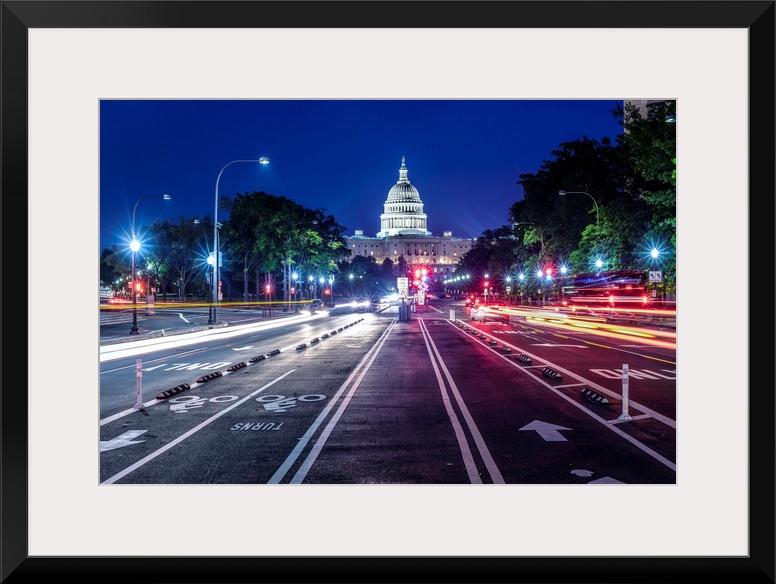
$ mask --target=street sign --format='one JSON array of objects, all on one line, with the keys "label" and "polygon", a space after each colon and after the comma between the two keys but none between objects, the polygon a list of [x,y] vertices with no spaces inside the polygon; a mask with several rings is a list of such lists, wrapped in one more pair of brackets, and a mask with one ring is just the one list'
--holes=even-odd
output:
[{"label": "street sign", "polygon": [[649,271],[649,282],[663,283],[662,282],[662,271]]},{"label": "street sign", "polygon": [[399,297],[404,298],[408,298],[409,280],[407,277],[398,277],[397,280],[397,285],[398,293]]}]

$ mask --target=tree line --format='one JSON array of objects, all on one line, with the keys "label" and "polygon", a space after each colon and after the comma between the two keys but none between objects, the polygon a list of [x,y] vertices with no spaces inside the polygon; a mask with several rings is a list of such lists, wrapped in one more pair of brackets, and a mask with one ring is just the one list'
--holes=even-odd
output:
[{"label": "tree line", "polygon": [[[307,208],[285,197],[255,191],[230,197],[222,196],[219,202],[228,217],[218,225],[219,248],[222,252],[219,268],[224,299],[257,300],[261,295],[280,298],[293,270],[303,270],[308,273],[332,274],[338,271],[340,257],[350,253],[342,235],[346,229],[324,210]],[[157,289],[157,296],[166,299],[170,296],[183,302],[189,294],[206,297],[211,289],[213,267],[207,261],[213,250],[214,238],[214,225],[211,217],[181,217],[138,228],[138,239],[143,243],[135,259],[141,289],[145,290],[148,279]],[[119,289],[131,274],[131,251],[115,245],[101,252],[100,280]]]},{"label": "tree line", "polygon": [[[492,283],[503,282],[508,276],[513,280],[522,272],[526,277],[526,290],[529,294],[544,285],[536,276],[539,270],[551,269],[556,276],[562,266],[571,274],[620,269],[657,270],[662,272],[664,292],[671,295],[676,293],[676,170],[675,101],[648,103],[645,115],[629,101],[611,111],[623,128],[623,132],[613,141],[609,138],[593,139],[586,137],[559,145],[535,173],[520,174],[516,183],[523,187],[523,199],[510,206],[507,225],[484,231],[460,262],[458,272],[470,274],[474,282],[488,273]],[[656,258],[651,255],[653,248],[659,252]],[[599,259],[603,267],[594,265]]]}]

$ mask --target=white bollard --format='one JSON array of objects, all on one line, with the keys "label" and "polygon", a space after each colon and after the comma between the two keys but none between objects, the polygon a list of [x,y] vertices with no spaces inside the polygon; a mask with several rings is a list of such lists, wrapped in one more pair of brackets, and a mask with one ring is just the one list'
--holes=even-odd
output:
[{"label": "white bollard", "polygon": [[133,408],[137,409],[143,409],[144,407],[142,400],[142,363],[140,359],[136,359],[136,387],[137,401]]},{"label": "white bollard", "polygon": [[450,311],[450,319],[451,321],[455,321],[455,311],[456,310],[452,309]]},{"label": "white bollard", "polygon": [[623,363],[622,376],[622,414],[617,418],[620,420],[631,420],[632,418],[628,413],[628,365]]}]

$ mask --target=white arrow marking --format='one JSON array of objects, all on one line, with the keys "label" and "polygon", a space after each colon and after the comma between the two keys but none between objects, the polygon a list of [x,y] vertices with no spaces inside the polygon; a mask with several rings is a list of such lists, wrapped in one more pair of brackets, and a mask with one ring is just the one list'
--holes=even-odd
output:
[{"label": "white arrow marking", "polygon": [[607,476],[593,481],[588,482],[588,484],[626,484],[619,481],[617,480]]},{"label": "white arrow marking", "polygon": [[571,429],[537,420],[534,421],[523,427],[519,430],[531,430],[535,431],[546,441],[567,441],[567,439],[560,434],[558,430],[571,430]]},{"label": "white arrow marking", "polygon": [[135,438],[148,431],[146,430],[132,430],[124,433],[110,441],[100,441],[100,452],[103,452],[144,442],[145,441],[131,441]]},{"label": "white arrow marking", "polygon": [[252,346],[245,346],[247,347],[235,348],[231,348],[235,351],[241,351],[251,349],[254,347]]}]

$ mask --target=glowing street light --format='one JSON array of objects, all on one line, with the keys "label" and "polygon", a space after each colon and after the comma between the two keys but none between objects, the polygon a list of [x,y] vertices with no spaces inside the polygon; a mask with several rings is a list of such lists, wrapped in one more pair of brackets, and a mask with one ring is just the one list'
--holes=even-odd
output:
[{"label": "glowing street light", "polygon": [[164,200],[169,200],[172,198],[168,193],[163,195],[149,195],[141,196],[134,205],[132,217],[131,231],[132,239],[130,243],[131,257],[132,289],[133,311],[133,324],[129,334],[139,334],[139,330],[137,324],[137,290],[136,275],[135,254],[140,248],[140,243],[136,237],[135,223],[136,215],[136,210],[140,201],[146,198],[161,198]]}]

